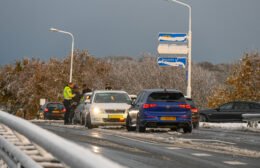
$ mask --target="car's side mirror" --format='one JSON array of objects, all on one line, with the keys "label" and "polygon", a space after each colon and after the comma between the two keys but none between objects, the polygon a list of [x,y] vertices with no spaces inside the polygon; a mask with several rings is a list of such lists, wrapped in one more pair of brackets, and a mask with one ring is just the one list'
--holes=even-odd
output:
[{"label": "car's side mirror", "polygon": [[219,111],[220,111],[220,108],[218,107],[214,110]]}]

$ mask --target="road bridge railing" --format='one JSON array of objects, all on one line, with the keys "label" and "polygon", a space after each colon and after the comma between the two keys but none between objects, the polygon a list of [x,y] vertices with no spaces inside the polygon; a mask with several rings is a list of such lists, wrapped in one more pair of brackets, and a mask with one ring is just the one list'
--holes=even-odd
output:
[{"label": "road bridge railing", "polygon": [[[30,122],[0,110],[0,123],[19,133],[27,138],[34,143],[38,145],[62,162],[67,166],[74,168],[99,168],[101,167],[112,168],[123,167],[118,164],[92,152],[91,151],[52,133]],[[0,136],[0,156],[10,167],[14,167],[14,164],[19,163],[20,167],[31,168],[36,168],[41,167],[40,165],[36,166],[37,165],[34,161],[23,154],[10,143]],[[15,157],[16,163],[11,159]]]}]

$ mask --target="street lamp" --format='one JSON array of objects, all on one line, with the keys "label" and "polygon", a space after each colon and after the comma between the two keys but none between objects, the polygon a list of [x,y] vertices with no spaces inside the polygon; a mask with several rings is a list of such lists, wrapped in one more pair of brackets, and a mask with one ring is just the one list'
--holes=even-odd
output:
[{"label": "street lamp", "polygon": [[187,97],[191,98],[191,55],[192,39],[191,24],[191,6],[185,3],[181,2],[177,0],[171,0],[171,1],[179,4],[189,8],[189,25],[188,40],[188,46],[189,50],[188,54],[189,52],[188,57],[188,80],[187,93]]},{"label": "street lamp", "polygon": [[72,33],[60,30],[54,28],[50,28],[50,31],[54,32],[58,32],[70,35],[72,38],[72,42],[71,57],[71,62],[70,73],[70,77],[69,81],[71,84],[72,80],[72,76],[73,62],[73,58],[74,44],[74,37]]}]

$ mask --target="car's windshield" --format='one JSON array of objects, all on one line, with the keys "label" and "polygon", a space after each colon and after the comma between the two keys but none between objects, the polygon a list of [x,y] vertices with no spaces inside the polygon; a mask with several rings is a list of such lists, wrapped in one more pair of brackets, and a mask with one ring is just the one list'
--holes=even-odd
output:
[{"label": "car's windshield", "polygon": [[95,95],[94,102],[97,103],[129,103],[131,101],[129,97],[126,93],[98,93]]},{"label": "car's windshield", "polygon": [[182,93],[166,92],[157,92],[150,94],[150,96],[148,97],[148,101],[151,102],[185,102],[185,99]]}]

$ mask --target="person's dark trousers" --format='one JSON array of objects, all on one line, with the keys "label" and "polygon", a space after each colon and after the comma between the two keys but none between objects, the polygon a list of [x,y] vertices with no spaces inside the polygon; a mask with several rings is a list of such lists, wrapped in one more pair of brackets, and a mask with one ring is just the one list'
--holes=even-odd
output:
[{"label": "person's dark trousers", "polygon": [[70,105],[71,107],[70,102],[70,100],[66,100],[66,98],[63,102],[64,105],[66,110],[64,118],[64,124],[69,124],[70,110]]}]

